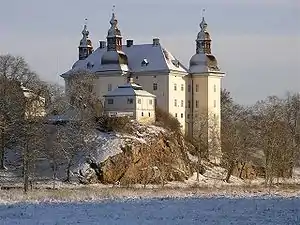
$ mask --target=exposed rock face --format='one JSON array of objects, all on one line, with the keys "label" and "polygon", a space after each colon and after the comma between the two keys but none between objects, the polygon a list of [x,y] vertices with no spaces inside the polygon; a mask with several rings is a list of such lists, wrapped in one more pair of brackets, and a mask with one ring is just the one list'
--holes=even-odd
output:
[{"label": "exposed rock face", "polygon": [[[193,174],[190,161],[187,154],[187,146],[182,136],[175,136],[161,129],[159,132],[150,132],[146,130],[143,131],[139,130],[138,133],[141,137],[132,138],[126,136],[121,148],[122,152],[113,156],[111,156],[104,161],[98,164],[102,174],[99,182],[107,184],[112,184],[119,183],[122,185],[138,184],[161,183],[168,181],[183,181]],[[92,172],[88,174],[84,177],[88,177],[91,182],[96,181],[91,177],[95,177],[96,173]],[[142,128],[146,129],[145,126]]]}]

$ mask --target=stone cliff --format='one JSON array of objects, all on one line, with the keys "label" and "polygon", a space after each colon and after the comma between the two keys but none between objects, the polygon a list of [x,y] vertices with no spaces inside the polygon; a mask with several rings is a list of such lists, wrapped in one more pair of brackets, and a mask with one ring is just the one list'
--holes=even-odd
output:
[{"label": "stone cliff", "polygon": [[[121,151],[114,151],[118,153],[106,157],[103,161],[89,161],[87,169],[81,171],[80,181],[83,183],[93,183],[98,182],[106,184],[119,184],[123,185],[138,184],[163,184],[168,181],[183,181],[189,178],[192,174],[192,170],[191,163],[188,157],[188,145],[182,136],[167,131],[162,128],[154,126],[145,126],[134,124],[134,132],[130,135],[125,133],[117,135],[121,139],[119,147]],[[113,132],[111,135],[115,135]]]}]

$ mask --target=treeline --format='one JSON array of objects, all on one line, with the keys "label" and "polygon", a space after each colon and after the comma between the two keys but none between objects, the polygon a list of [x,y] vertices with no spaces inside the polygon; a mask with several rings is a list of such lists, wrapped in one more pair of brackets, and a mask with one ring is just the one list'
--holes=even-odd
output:
[{"label": "treeline", "polygon": [[[96,114],[102,109],[95,106],[96,96],[91,90],[92,75],[86,74],[84,82],[80,79],[80,72],[74,76],[73,83],[74,89],[69,91],[77,94],[72,100],[73,105],[70,105],[64,95],[62,87],[43,82],[35,72],[31,70],[29,66],[22,57],[16,57],[9,55],[0,55],[0,170],[5,170],[7,166],[13,173],[18,174],[18,169],[20,170],[25,192],[27,192],[32,183],[36,179],[37,167],[38,162],[43,161],[48,161],[52,172],[54,184],[60,167],[64,167],[66,181],[70,181],[71,171],[71,167],[75,162],[79,149],[83,150],[92,148],[92,142],[83,138],[94,130]],[[67,126],[64,126],[64,118],[58,116],[66,113],[70,113],[68,115],[71,119]],[[7,155],[10,155],[10,160],[7,160]]]},{"label": "treeline", "polygon": [[250,106],[243,106],[234,102],[228,91],[223,89],[221,99],[222,122],[221,125],[221,142],[223,157],[223,163],[227,169],[227,175],[225,179],[228,182],[233,171],[238,163],[246,165],[246,163],[259,164],[255,159],[261,160],[263,164],[265,180],[267,185],[272,185],[274,178],[291,178],[295,167],[299,166],[300,147],[300,95],[297,93],[289,93],[282,98],[275,96],[268,96],[265,100],[259,101],[255,104]]}]

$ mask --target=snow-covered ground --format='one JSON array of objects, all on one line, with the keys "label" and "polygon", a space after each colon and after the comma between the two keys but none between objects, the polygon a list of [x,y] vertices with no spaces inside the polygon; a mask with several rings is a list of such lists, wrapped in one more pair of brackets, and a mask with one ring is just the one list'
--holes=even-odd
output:
[{"label": "snow-covered ground", "polygon": [[108,225],[118,224],[127,225],[153,225],[184,225],[203,224],[208,225],[219,224],[230,225],[228,224],[247,225],[300,225],[300,198],[287,199],[277,198],[220,198],[157,198],[155,199],[148,199],[138,200],[131,199],[127,200],[107,201],[88,203],[58,203],[44,202],[37,204],[16,204],[0,205],[0,225],[26,224],[35,225],[39,224],[50,225],[84,224],[89,225],[103,224]]}]

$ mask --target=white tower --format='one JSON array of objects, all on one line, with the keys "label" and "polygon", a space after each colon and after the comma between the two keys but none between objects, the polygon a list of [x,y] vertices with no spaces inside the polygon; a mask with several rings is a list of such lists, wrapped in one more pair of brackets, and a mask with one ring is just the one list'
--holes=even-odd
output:
[{"label": "white tower", "polygon": [[191,57],[189,66],[190,78],[188,83],[190,91],[188,94],[188,99],[190,107],[188,109],[191,117],[188,120],[188,133],[190,137],[194,137],[197,140],[201,139],[201,146],[205,156],[211,160],[218,163],[220,158],[220,136],[221,114],[220,104],[221,88],[221,78],[224,77],[225,73],[221,72],[216,59],[211,52],[211,40],[210,35],[207,29],[207,24],[203,16],[200,26],[201,29],[197,36],[196,43],[196,54]]}]

